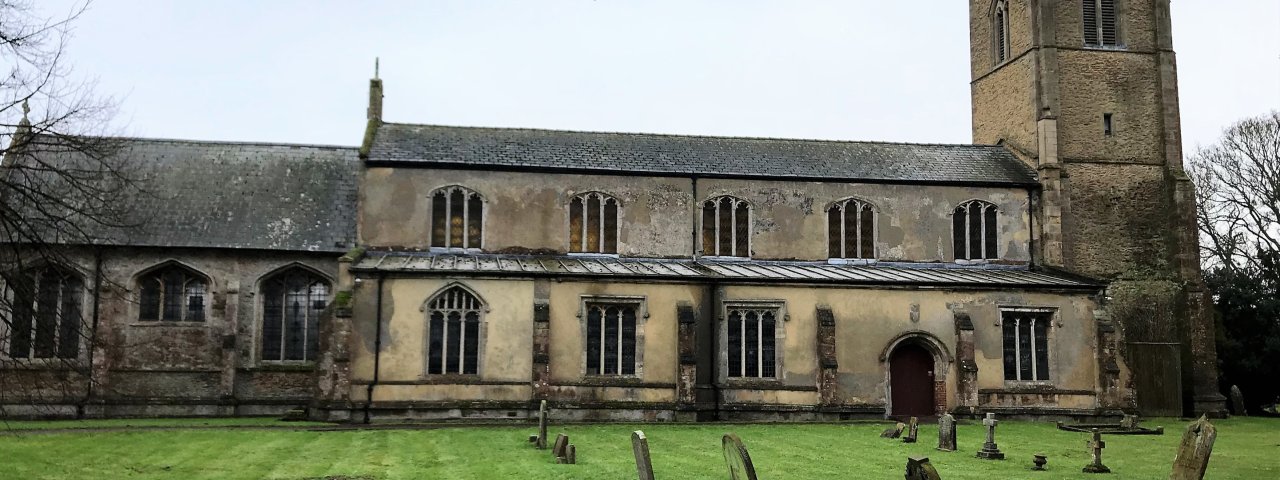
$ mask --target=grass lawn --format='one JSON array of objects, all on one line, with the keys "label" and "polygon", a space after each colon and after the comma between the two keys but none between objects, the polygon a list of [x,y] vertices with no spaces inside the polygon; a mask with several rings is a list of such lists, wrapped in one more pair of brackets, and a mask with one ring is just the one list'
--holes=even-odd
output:
[{"label": "grass lawn", "polygon": [[[885,424],[857,423],[838,425],[661,425],[567,425],[551,429],[570,435],[577,448],[579,465],[556,465],[549,452],[536,450],[526,442],[534,427],[464,427],[429,430],[309,431],[211,429],[45,433],[14,431],[0,433],[0,478],[29,479],[96,478],[262,479],[306,479],[340,476],[379,479],[480,478],[615,479],[636,478],[629,437],[633,429],[643,429],[650,441],[655,473],[660,479],[728,478],[720,447],[720,435],[731,430],[743,438],[763,479],[901,479],[907,455],[929,456],[944,479],[1097,478],[1079,471],[1088,461],[1087,434],[1059,431],[1051,423],[1001,422],[997,440],[1008,461],[986,461],[973,458],[983,436],[981,424],[967,423],[959,427],[960,452],[936,452],[936,427],[922,424],[919,444],[907,444],[877,437]],[[1280,419],[1237,418],[1214,422],[1220,428],[1207,479],[1280,478]],[[1106,436],[1105,462],[1119,479],[1166,479],[1186,421],[1159,418],[1145,423],[1167,427],[1164,436]],[[1030,472],[1032,453],[1049,455],[1049,472]]]}]

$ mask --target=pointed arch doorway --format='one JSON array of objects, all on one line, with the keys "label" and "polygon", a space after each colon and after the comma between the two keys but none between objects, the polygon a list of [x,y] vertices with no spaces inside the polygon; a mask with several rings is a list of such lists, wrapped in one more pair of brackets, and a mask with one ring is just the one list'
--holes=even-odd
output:
[{"label": "pointed arch doorway", "polygon": [[889,356],[890,390],[890,417],[926,417],[935,415],[934,398],[934,389],[935,363],[933,354],[916,342],[904,342],[896,347]]}]

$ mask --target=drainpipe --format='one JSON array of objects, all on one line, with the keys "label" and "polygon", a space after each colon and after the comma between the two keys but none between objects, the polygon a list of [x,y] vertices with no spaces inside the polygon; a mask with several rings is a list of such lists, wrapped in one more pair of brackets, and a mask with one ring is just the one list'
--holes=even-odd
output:
[{"label": "drainpipe", "polygon": [[100,293],[102,273],[102,255],[101,248],[95,248],[94,253],[94,278],[92,312],[92,319],[88,345],[87,374],[87,383],[86,394],[83,401],[77,407],[77,419],[83,419],[85,414],[85,403],[93,398],[95,381],[94,374],[94,366],[93,362],[100,316]]},{"label": "drainpipe", "polygon": [[375,323],[374,365],[373,378],[367,387],[366,400],[364,407],[364,419],[363,423],[367,424],[371,423],[370,411],[372,402],[372,396],[375,386],[378,382],[379,378],[380,362],[380,353],[382,341],[383,298],[385,273],[380,272],[378,278],[377,285]]},{"label": "drainpipe", "polygon": [[691,236],[691,258],[696,260],[699,255],[698,243],[699,237],[699,223],[701,210],[699,200],[697,184],[698,180],[697,176],[691,176],[691,184],[693,200],[693,206]]}]

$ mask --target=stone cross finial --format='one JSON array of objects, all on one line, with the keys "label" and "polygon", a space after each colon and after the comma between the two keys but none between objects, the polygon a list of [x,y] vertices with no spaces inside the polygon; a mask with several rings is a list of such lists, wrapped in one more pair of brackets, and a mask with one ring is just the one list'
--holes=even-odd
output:
[{"label": "stone cross finial", "polygon": [[1005,457],[1003,453],[999,451],[998,447],[995,441],[995,430],[998,423],[993,413],[987,413],[982,423],[987,427],[986,441],[981,449],[977,454],[978,458],[993,460],[1003,460]]},{"label": "stone cross finial", "polygon": [[1105,446],[1099,429],[1094,428],[1092,431],[1092,440],[1086,443],[1092,448],[1091,463],[1083,468],[1082,472],[1089,473],[1110,473],[1110,469],[1103,464],[1101,459],[1102,451]]},{"label": "stone cross finial", "polygon": [[380,62],[378,57],[375,57],[375,70],[374,79],[378,79],[379,77],[379,64]]}]

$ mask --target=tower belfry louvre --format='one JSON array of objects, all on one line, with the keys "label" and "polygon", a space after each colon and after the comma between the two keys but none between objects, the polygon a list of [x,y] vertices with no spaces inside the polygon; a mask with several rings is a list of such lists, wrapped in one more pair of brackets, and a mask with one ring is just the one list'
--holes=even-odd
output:
[{"label": "tower belfry louvre", "polygon": [[[63,311],[95,312],[100,342],[49,346],[50,319],[72,325],[17,289],[14,327],[0,333],[0,359],[39,363],[49,351],[88,367],[61,372],[74,387],[43,390],[37,406],[0,395],[10,416],[271,415],[304,405],[314,419],[357,422],[527,418],[545,401],[565,420],[809,420],[986,414],[1035,417],[1112,417],[1127,413],[1219,412],[1212,337],[1197,261],[1190,186],[1182,169],[1167,0],[971,0],[974,144],[949,145],[467,127],[391,122],[384,116],[384,80],[374,73],[361,145],[346,147],[127,139],[121,154],[160,173],[148,179],[156,197],[133,199],[164,227],[117,232],[109,245],[66,245],[74,268],[58,270],[58,297],[83,304]],[[42,385],[49,372],[0,361],[0,384]],[[210,175],[242,178],[236,182],[195,182]],[[37,270],[13,278],[54,278]]]}]

